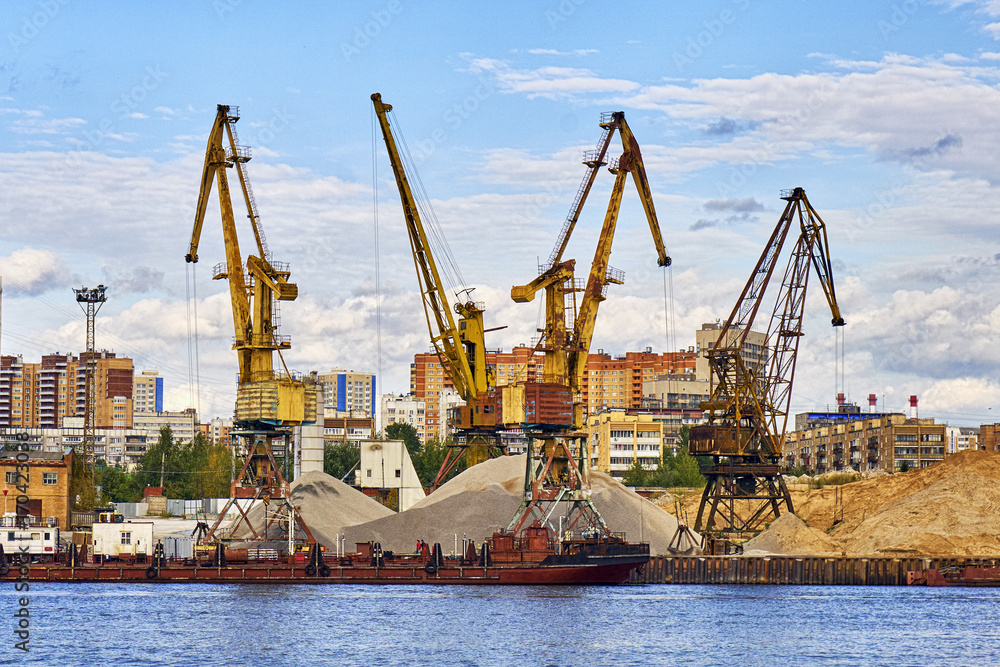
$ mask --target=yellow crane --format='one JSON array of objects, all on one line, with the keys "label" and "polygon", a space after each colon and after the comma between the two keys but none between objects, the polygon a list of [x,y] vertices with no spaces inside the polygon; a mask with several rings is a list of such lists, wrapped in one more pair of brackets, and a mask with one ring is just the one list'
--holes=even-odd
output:
[{"label": "yellow crane", "polygon": [[459,318],[457,323],[448,305],[449,299],[446,287],[441,279],[429,240],[394,137],[389,117],[392,106],[383,102],[380,93],[373,93],[371,97],[385,143],[399,193],[417,275],[426,319],[433,347],[458,394],[466,403],[448,417],[458,436],[458,442],[451,447],[431,489],[436,488],[464,454],[471,465],[505,452],[496,435],[497,426],[494,370],[487,365],[484,333],[495,329],[484,329],[484,305],[467,298],[459,300],[453,307]]},{"label": "yellow crane", "polygon": [[[236,499],[262,499],[266,504],[278,499],[279,512],[270,513],[262,534],[251,524],[240,503],[235,503],[256,539],[266,535],[269,527],[279,519],[280,512],[295,513],[288,500],[289,488],[274,457],[273,442],[279,438],[284,440],[282,451],[289,461],[291,427],[316,421],[317,412],[317,390],[315,385],[294,376],[282,362],[282,371],[274,371],[273,353],[290,348],[289,339],[277,334],[277,302],[296,300],[298,287],[289,281],[288,265],[271,261],[245,165],[252,158],[249,149],[239,145],[235,124],[240,118],[238,107],[217,104],[217,114],[208,139],[190,247],[185,259],[190,263],[198,262],[198,249],[212,187],[216,184],[221,213],[226,262],[214,266],[213,279],[228,279],[234,326],[233,349],[238,352],[239,372],[233,433],[244,441],[245,464],[232,485],[230,501],[205,539],[210,542],[223,516]],[[227,169],[235,169],[258,253],[246,257],[245,264],[240,250]],[[312,543],[312,535],[299,518],[299,523]]]},{"label": "yellow crane", "polygon": [[[625,119],[623,111],[602,115],[600,126],[604,130],[596,150],[585,155],[586,173],[548,262],[539,276],[529,284],[512,288],[511,295],[515,302],[530,302],[539,290],[545,291],[545,327],[538,345],[544,352],[543,382],[539,383],[519,383],[502,389],[503,423],[508,426],[520,426],[542,443],[536,456],[534,440],[530,436],[524,499],[518,514],[508,528],[516,533],[531,520],[546,520],[558,502],[569,501],[569,527],[582,523],[606,531],[603,520],[590,501],[589,463],[590,457],[585,428],[586,407],[582,400],[582,384],[600,302],[605,301],[607,285],[623,283],[624,273],[609,266],[609,260],[625,184],[630,173],[637,188],[657,252],[657,264],[664,268],[672,263],[664,246],[639,146]],[[609,169],[616,177],[586,285],[572,318],[573,326],[567,326],[567,296],[572,296],[575,304],[578,288],[574,277],[575,261],[561,259],[600,166],[607,164],[606,154],[615,130],[619,133],[623,149],[621,157],[610,162]]]},{"label": "yellow crane", "polygon": [[[714,465],[707,473],[708,482],[701,500],[695,530],[713,532],[725,543],[726,537],[750,534],[781,513],[781,503],[792,513],[792,501],[779,469],[799,341],[803,335],[802,324],[810,267],[814,267],[832,314],[833,327],[845,324],[836,298],[825,223],[811,206],[802,187],[781,192],[787,204],[736,304],[712,348],[705,352],[711,371],[711,397],[701,405],[708,423],[690,428],[689,451],[692,456],[714,456]],[[789,231],[797,224],[799,233],[784,275],[765,338],[766,359],[754,359],[745,354],[745,344]]]}]

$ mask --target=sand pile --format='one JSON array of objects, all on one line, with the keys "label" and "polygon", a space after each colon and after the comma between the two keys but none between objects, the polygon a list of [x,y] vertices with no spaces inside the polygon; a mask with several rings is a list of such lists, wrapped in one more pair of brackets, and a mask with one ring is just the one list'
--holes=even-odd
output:
[{"label": "sand pile", "polygon": [[[946,458],[943,462],[915,471],[873,477],[841,486],[791,491],[797,515],[813,527],[828,534],[836,546],[835,550],[857,555],[995,556],[1000,553],[1000,455],[983,451],[966,451]],[[810,547],[808,542],[800,545],[792,538],[782,546],[786,553],[799,553]]]},{"label": "sand pile", "polygon": [[[339,480],[322,472],[309,472],[304,474],[291,485],[291,503],[296,507],[317,540],[333,549],[337,534],[343,535],[345,527],[390,515],[395,515],[393,511]],[[260,531],[263,525],[263,508],[256,507],[248,513],[252,524]],[[271,527],[269,538],[279,540],[286,538],[286,528],[280,528],[276,524]],[[233,536],[236,540],[249,538],[251,534],[244,522]]]},{"label": "sand pile", "polygon": [[810,527],[795,514],[785,513],[772,522],[765,531],[743,544],[745,555],[825,555],[840,554],[840,550],[835,542],[822,531]]},{"label": "sand pile", "polygon": [[[402,552],[412,552],[418,539],[431,543],[439,542],[446,551],[452,551],[457,540],[460,549],[463,538],[473,539],[479,545],[495,531],[507,527],[522,500],[525,465],[525,455],[495,458],[468,469],[405,512],[351,527],[347,531],[347,543],[351,548],[356,542],[378,541],[384,549]],[[668,554],[668,545],[676,530],[677,522],[672,516],[603,473],[592,473],[593,501],[612,531],[625,533],[630,541],[648,541],[654,554]],[[554,514],[552,523],[558,527],[558,514]]]}]

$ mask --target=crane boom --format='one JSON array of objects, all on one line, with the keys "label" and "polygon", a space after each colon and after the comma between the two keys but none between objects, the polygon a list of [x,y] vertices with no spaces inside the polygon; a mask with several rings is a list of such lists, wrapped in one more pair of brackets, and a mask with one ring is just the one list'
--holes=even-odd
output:
[{"label": "crane boom", "polygon": [[[710,365],[712,385],[710,399],[700,405],[709,423],[691,428],[688,451],[693,455],[712,455],[717,463],[709,472],[695,529],[712,528],[720,505],[726,510],[723,532],[746,533],[757,529],[770,517],[780,515],[779,500],[792,512],[791,500],[779,469],[799,342],[801,338],[806,290],[811,266],[815,268],[831,311],[833,326],[845,325],[835,293],[825,224],[809,203],[802,188],[781,192],[786,206],[714,346],[705,353]],[[797,223],[800,230],[784,274],[764,341],[764,349],[771,354],[752,360],[745,357],[744,348],[789,231]],[[757,505],[748,515],[738,516],[732,509],[734,500],[747,500]],[[706,522],[702,524],[703,512],[711,504]],[[719,463],[724,456],[729,462]]]},{"label": "crane boom", "polygon": [[503,449],[495,437],[496,420],[493,370],[487,366],[484,336],[483,305],[469,300],[461,300],[453,306],[459,317],[457,325],[448,304],[448,300],[418,208],[393,133],[388,114],[393,107],[382,102],[380,93],[373,93],[371,97],[386,146],[400,198],[421,294],[424,311],[433,346],[454,387],[466,404],[455,411],[456,417],[449,417],[449,422],[463,435],[465,442],[450,449],[432,486],[436,488],[471,445],[476,445],[473,463],[478,462]]},{"label": "crane boom", "polygon": [[[245,522],[254,540],[266,539],[272,528],[285,522],[290,546],[298,536],[314,544],[312,533],[290,503],[290,489],[272,448],[272,441],[283,439],[283,463],[287,470],[290,461],[291,427],[316,421],[318,392],[314,382],[294,378],[286,367],[282,373],[274,372],[273,353],[290,348],[290,342],[277,335],[276,301],[293,301],[298,295],[298,286],[288,281],[290,274],[287,265],[272,263],[268,254],[245,166],[251,158],[249,150],[239,145],[234,125],[239,119],[238,108],[218,104],[216,117],[209,136],[189,250],[185,258],[190,263],[198,262],[198,248],[213,182],[217,184],[221,213],[226,262],[215,267],[213,279],[228,279],[233,315],[234,337],[233,349],[237,351],[239,370],[234,424],[244,460],[241,470],[231,483],[231,495],[219,518],[201,540],[211,542],[229,509],[239,501],[261,501],[265,505],[271,504],[260,531],[242,511],[231,527],[234,531]],[[259,256],[249,255],[243,263],[226,169],[236,168]]]},{"label": "crane boom", "polygon": [[[544,331],[545,371],[546,381],[565,384],[576,397],[581,394],[583,377],[595,326],[599,305],[605,298],[607,285],[623,283],[623,272],[608,266],[626,179],[631,175],[639,195],[653,238],[659,266],[668,266],[672,263],[664,246],[639,146],[625,119],[624,112],[603,113],[600,124],[603,134],[594,155],[586,154],[584,163],[589,167],[584,179],[545,271],[530,284],[512,287],[511,296],[515,302],[530,302],[538,290],[546,289],[546,327]],[[593,181],[597,166],[606,164],[606,151],[615,131],[619,134],[624,152],[609,170],[616,175],[588,279],[578,306],[572,329],[568,331],[565,322],[565,294],[577,291],[573,275],[573,264],[560,261]],[[578,401],[574,407],[573,425],[576,429],[583,428],[584,406]]]}]

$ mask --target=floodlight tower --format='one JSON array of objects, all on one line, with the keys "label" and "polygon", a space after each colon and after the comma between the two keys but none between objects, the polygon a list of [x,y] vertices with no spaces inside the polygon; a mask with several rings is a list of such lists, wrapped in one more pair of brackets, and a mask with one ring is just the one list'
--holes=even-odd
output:
[{"label": "floodlight tower", "polygon": [[95,470],[96,464],[94,449],[95,437],[95,416],[96,402],[94,377],[96,370],[94,325],[96,314],[107,299],[105,293],[107,288],[103,285],[99,285],[95,288],[73,289],[77,301],[87,316],[87,326],[85,388],[83,454],[86,474],[89,479],[88,493],[96,488]]}]

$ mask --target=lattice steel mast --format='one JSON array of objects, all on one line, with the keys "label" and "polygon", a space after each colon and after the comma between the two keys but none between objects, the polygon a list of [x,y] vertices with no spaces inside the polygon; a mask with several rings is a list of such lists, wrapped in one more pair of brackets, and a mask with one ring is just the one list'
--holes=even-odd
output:
[{"label": "lattice steel mast", "polygon": [[86,316],[85,389],[84,412],[84,435],[82,444],[85,473],[87,479],[86,496],[82,499],[82,504],[92,505],[96,491],[95,426],[96,399],[95,386],[96,365],[95,334],[95,316],[107,299],[105,285],[99,285],[95,288],[74,289],[77,300]]}]

